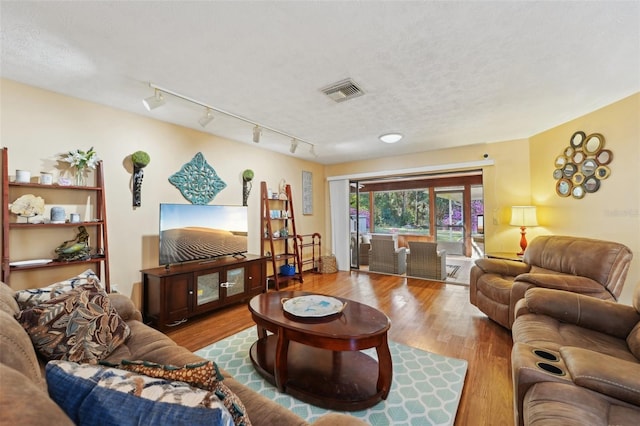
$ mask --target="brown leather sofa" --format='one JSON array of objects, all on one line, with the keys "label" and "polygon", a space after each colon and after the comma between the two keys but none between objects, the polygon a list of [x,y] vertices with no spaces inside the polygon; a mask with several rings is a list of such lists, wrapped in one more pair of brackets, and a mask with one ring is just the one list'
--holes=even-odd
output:
[{"label": "brown leather sofa", "polygon": [[541,288],[530,289],[516,307],[516,317],[512,330],[514,344],[511,357],[514,395],[514,414],[517,425],[640,425],[640,282],[635,291],[633,307],[608,300],[601,300],[581,294]]},{"label": "brown leather sofa", "polygon": [[[19,310],[11,288],[0,281],[0,425],[73,425],[72,421],[49,396],[44,371],[45,361],[37,355],[29,336],[14,316]],[[181,366],[204,361],[204,359],[178,345],[165,335],[143,323],[141,313],[135,307],[130,299],[123,295],[110,294],[111,302],[118,313],[126,322],[132,331],[129,338],[104,360],[113,363],[118,363],[122,360],[143,360],[166,365]],[[310,424],[291,411],[237,381],[223,370],[224,382],[241,400],[251,421],[254,426],[290,425],[303,426]],[[314,426],[341,426],[366,425],[360,420],[347,414],[339,413],[332,413],[324,415],[314,422]]]},{"label": "brown leather sofa", "polygon": [[532,240],[525,252],[522,262],[507,260],[486,258],[477,260],[470,273],[470,302],[476,306],[490,318],[505,327],[510,329],[515,318],[514,310],[516,304],[530,288],[539,287],[562,290],[584,294],[600,299],[616,301],[620,294],[633,256],[629,248],[619,243],[593,239],[568,236],[539,236]]}]

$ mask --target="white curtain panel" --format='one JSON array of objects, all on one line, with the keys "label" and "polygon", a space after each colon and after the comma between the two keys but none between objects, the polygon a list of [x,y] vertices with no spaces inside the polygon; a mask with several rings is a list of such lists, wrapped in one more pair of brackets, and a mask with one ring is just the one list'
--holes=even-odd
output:
[{"label": "white curtain panel", "polygon": [[350,234],[349,211],[349,180],[344,179],[342,180],[329,180],[330,198],[331,225],[332,231],[332,253],[336,256],[337,268],[342,271],[350,271]]}]

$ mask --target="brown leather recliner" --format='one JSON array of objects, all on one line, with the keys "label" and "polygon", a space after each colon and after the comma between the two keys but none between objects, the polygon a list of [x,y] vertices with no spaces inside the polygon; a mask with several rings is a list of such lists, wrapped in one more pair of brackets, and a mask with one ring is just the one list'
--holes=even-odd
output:
[{"label": "brown leather recliner", "polygon": [[470,273],[470,302],[476,306],[490,318],[505,327],[510,329],[515,317],[514,309],[517,302],[524,297],[526,290],[535,287],[542,287],[584,294],[600,299],[616,301],[622,290],[633,255],[628,247],[619,243],[593,239],[567,236],[539,236],[532,240],[525,252],[522,262],[489,258],[477,260]]},{"label": "brown leather recliner", "polygon": [[514,413],[517,425],[549,424],[548,419],[553,418],[563,425],[594,424],[640,425],[640,282],[635,291],[633,306],[598,299],[575,293],[539,288],[528,290],[524,298],[518,302],[512,332],[514,343],[511,356],[514,391]]}]

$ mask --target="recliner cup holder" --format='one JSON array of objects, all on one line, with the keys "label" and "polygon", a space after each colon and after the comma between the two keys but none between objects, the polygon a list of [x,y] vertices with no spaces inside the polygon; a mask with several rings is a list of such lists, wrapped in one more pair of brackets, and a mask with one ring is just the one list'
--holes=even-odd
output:
[{"label": "recliner cup holder", "polygon": [[556,355],[545,350],[539,349],[534,349],[532,352],[537,356],[546,360],[553,362],[555,362],[559,361],[559,359]]},{"label": "recliner cup holder", "polygon": [[555,365],[550,364],[545,362],[538,362],[537,361],[536,366],[545,371],[551,374],[559,376],[563,376],[566,374],[565,373],[562,369]]}]

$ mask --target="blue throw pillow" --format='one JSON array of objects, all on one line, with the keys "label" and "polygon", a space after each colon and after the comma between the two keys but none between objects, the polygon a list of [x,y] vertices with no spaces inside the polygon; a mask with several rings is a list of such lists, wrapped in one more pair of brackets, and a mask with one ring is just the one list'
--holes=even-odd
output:
[{"label": "blue throw pillow", "polygon": [[118,369],[86,364],[79,364],[67,361],[50,361],[45,368],[49,395],[77,425],[111,425],[115,426],[136,425],[183,425],[187,426],[208,425],[233,426],[234,422],[231,415],[215,393],[192,387],[182,382],[175,382],[146,376]]}]

